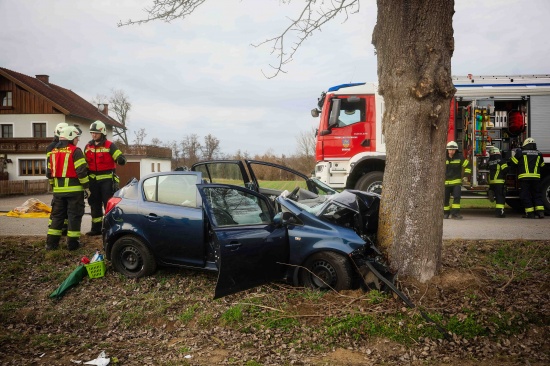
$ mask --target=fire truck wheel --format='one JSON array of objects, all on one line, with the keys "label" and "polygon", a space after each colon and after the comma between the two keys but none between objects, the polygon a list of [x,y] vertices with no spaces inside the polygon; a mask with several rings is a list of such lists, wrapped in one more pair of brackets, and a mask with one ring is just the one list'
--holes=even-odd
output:
[{"label": "fire truck wheel", "polygon": [[382,188],[383,176],[383,172],[378,171],[374,171],[365,174],[357,181],[355,185],[355,189],[367,192],[371,192],[381,194]]},{"label": "fire truck wheel", "polygon": [[549,176],[542,180],[541,186],[541,190],[543,198],[543,201],[545,209],[545,213],[546,215],[550,215],[550,176]]}]

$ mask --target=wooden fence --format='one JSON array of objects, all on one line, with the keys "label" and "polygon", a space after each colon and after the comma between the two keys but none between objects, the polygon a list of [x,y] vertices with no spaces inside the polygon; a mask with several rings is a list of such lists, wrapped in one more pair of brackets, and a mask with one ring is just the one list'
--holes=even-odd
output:
[{"label": "wooden fence", "polygon": [[0,197],[4,196],[13,195],[19,195],[46,194],[51,192],[51,188],[47,179],[41,180],[27,180],[9,181],[5,180],[0,182]]}]

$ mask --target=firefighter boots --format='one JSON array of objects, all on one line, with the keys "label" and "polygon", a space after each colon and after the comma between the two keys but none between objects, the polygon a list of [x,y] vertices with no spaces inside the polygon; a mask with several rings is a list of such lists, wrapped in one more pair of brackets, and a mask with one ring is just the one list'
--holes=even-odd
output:
[{"label": "firefighter boots", "polygon": [[464,218],[462,217],[464,216],[460,215],[460,213],[455,213],[451,215],[451,218],[454,219],[459,220]]},{"label": "firefighter boots", "polygon": [[67,245],[69,251],[70,251],[78,249],[81,245],[78,239],[74,238],[70,238],[69,240],[68,238]]},{"label": "firefighter boots", "polygon": [[536,214],[535,218],[542,219],[544,219],[544,211],[537,211]]},{"label": "firefighter boots", "polygon": [[444,219],[449,219],[449,213],[444,213]]},{"label": "firefighter boots", "polygon": [[46,250],[54,250],[58,249],[59,245],[60,238],[59,236],[51,235],[47,235],[46,248]]},{"label": "firefighter boots", "polygon": [[496,209],[495,210],[495,216],[498,218],[505,218],[506,216],[504,212],[504,209],[502,208],[498,208]]},{"label": "firefighter boots", "polygon": [[535,212],[527,212],[529,213],[525,213],[522,217],[523,218],[535,218],[534,213]]},{"label": "firefighter boots", "polygon": [[86,235],[87,236],[96,236],[101,235],[102,223],[100,222],[96,223],[92,223],[91,231],[87,232]]}]

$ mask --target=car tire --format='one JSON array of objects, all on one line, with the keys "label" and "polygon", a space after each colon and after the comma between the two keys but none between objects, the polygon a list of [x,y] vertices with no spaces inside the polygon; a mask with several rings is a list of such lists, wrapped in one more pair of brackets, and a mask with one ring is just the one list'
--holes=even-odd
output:
[{"label": "car tire", "polygon": [[365,174],[356,182],[355,187],[356,190],[381,194],[382,189],[383,177],[383,172],[378,171],[374,171]]},{"label": "car tire", "polygon": [[156,270],[156,260],[148,247],[144,243],[142,240],[134,236],[123,236],[114,243],[111,253],[111,261],[115,270],[130,278],[139,278],[153,274]]},{"label": "car tire", "polygon": [[332,252],[323,252],[314,254],[303,263],[305,268],[300,270],[300,281],[303,286],[307,288],[323,290],[328,290],[333,289],[337,291],[351,289],[353,282],[353,274],[350,262],[346,257]]}]

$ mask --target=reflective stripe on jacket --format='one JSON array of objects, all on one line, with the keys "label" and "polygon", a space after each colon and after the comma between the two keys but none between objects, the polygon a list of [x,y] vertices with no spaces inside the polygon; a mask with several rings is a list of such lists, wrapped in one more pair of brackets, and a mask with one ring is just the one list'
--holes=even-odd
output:
[{"label": "reflective stripe on jacket", "polygon": [[517,165],[518,173],[518,179],[540,179],[540,169],[545,165],[543,157],[541,153],[537,150],[529,150],[515,149],[515,155],[510,159],[510,163]]},{"label": "reflective stripe on jacket", "polygon": [[469,167],[469,161],[463,158],[457,151],[451,159],[447,154],[446,163],[445,186],[460,185],[462,182],[462,170],[464,167],[464,174],[471,174],[471,170]]},{"label": "reflective stripe on jacket", "polygon": [[489,184],[505,184],[506,174],[508,170],[508,166],[506,162],[502,158],[500,154],[490,155],[490,159],[488,163],[489,167]]},{"label": "reflective stripe on jacket", "polygon": [[116,161],[122,154],[115,144],[108,140],[104,139],[97,145],[95,145],[95,141],[91,140],[85,147],[85,154],[88,164],[90,172],[90,178],[98,180],[108,179],[112,179],[114,170],[116,166]]},{"label": "reflective stripe on jacket", "polygon": [[88,186],[88,168],[82,150],[68,141],[64,140],[58,143],[52,150],[48,159],[47,176],[48,179],[53,179],[53,193],[77,192],[81,191]]}]

